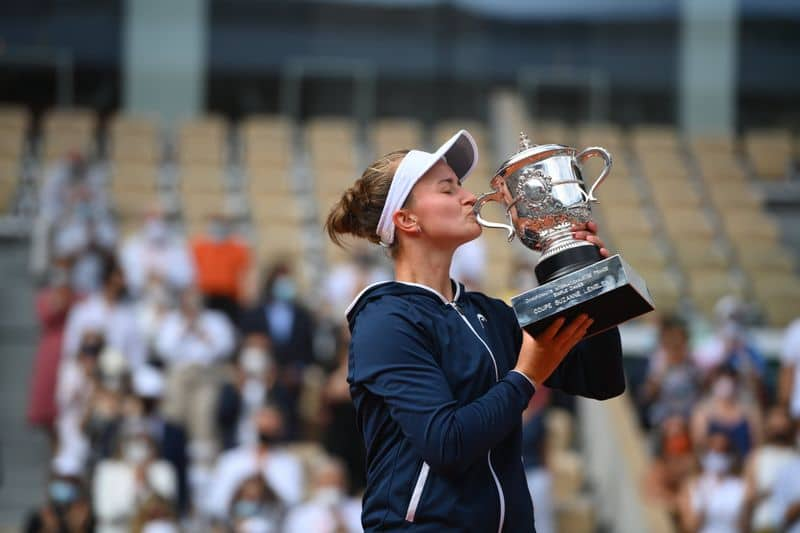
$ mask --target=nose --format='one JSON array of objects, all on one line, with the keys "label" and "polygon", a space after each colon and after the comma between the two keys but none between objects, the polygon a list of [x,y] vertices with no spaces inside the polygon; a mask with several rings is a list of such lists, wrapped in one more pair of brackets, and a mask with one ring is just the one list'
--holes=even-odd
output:
[{"label": "nose", "polygon": [[470,191],[469,191],[465,189],[463,190],[467,193],[464,200],[464,204],[472,207],[476,203],[477,199],[476,195]]}]

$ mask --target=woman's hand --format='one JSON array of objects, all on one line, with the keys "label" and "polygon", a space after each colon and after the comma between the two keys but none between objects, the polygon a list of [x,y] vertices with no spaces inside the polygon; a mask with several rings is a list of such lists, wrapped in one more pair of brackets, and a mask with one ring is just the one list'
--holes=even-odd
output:
[{"label": "woman's hand", "polygon": [[610,251],[605,246],[602,240],[597,235],[598,227],[595,221],[590,221],[585,224],[574,224],[572,227],[573,235],[575,239],[586,240],[596,245],[600,250],[600,254],[604,257],[610,257]]},{"label": "woman's hand", "polygon": [[523,330],[523,342],[515,370],[523,373],[537,384],[541,384],[548,378],[561,362],[566,355],[584,336],[591,325],[594,321],[585,314],[581,314],[565,326],[565,317],[558,318],[540,334],[535,338]]}]

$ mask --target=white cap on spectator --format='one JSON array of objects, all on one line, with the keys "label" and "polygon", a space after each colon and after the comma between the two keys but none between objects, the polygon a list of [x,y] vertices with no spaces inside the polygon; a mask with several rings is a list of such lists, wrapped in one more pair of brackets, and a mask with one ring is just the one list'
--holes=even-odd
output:
[{"label": "white cap on spectator", "polygon": [[132,384],[134,393],[138,396],[149,398],[161,398],[164,387],[164,379],[160,371],[150,365],[142,365],[134,371],[132,378]]}]

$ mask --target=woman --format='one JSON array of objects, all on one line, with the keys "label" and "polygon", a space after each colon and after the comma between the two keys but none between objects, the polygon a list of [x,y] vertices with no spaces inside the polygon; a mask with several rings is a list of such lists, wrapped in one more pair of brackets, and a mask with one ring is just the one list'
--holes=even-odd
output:
[{"label": "woman", "polygon": [[[367,451],[367,482],[361,520],[366,531],[408,529],[419,531],[534,531],[533,511],[521,458],[521,415],[539,383],[602,400],[622,393],[625,387],[618,330],[612,329],[576,347],[593,320],[584,314],[567,324],[560,318],[535,339],[522,332],[511,308],[501,301],[465,289],[448,277],[455,248],[480,236],[481,230],[472,211],[476,197],[460,186],[477,161],[477,150],[470,134],[461,130],[433,154],[417,150],[393,152],[373,163],[332,209],[325,224],[329,235],[336,244],[347,233],[387,246],[394,260],[396,280],[368,286],[350,306],[347,315],[352,336],[347,377]],[[593,224],[576,234],[603,249]]]},{"label": "woman", "polygon": [[52,442],[55,437],[54,428],[56,413],[55,391],[61,356],[64,330],[69,310],[77,300],[69,284],[69,272],[65,269],[57,268],[52,271],[49,286],[40,290],[36,297],[36,311],[41,327],[41,335],[36,353],[28,406],[28,420],[30,424],[40,426],[46,430]]}]

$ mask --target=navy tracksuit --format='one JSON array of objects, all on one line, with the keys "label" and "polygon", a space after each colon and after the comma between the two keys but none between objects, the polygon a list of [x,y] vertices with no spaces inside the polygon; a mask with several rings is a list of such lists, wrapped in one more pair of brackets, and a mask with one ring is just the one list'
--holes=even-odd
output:
[{"label": "navy tracksuit", "polygon": [[[534,532],[533,508],[525,478],[521,455],[521,415],[535,389],[525,376],[513,371],[523,338],[513,310],[501,301],[456,286],[452,303],[428,287],[400,282],[384,282],[365,289],[347,311],[352,338],[349,356],[348,380],[367,454],[367,485],[363,503],[362,521],[365,531],[411,530],[415,531]],[[625,388],[619,332],[615,328],[578,344],[544,384],[571,393],[603,400],[621,394]]]}]

